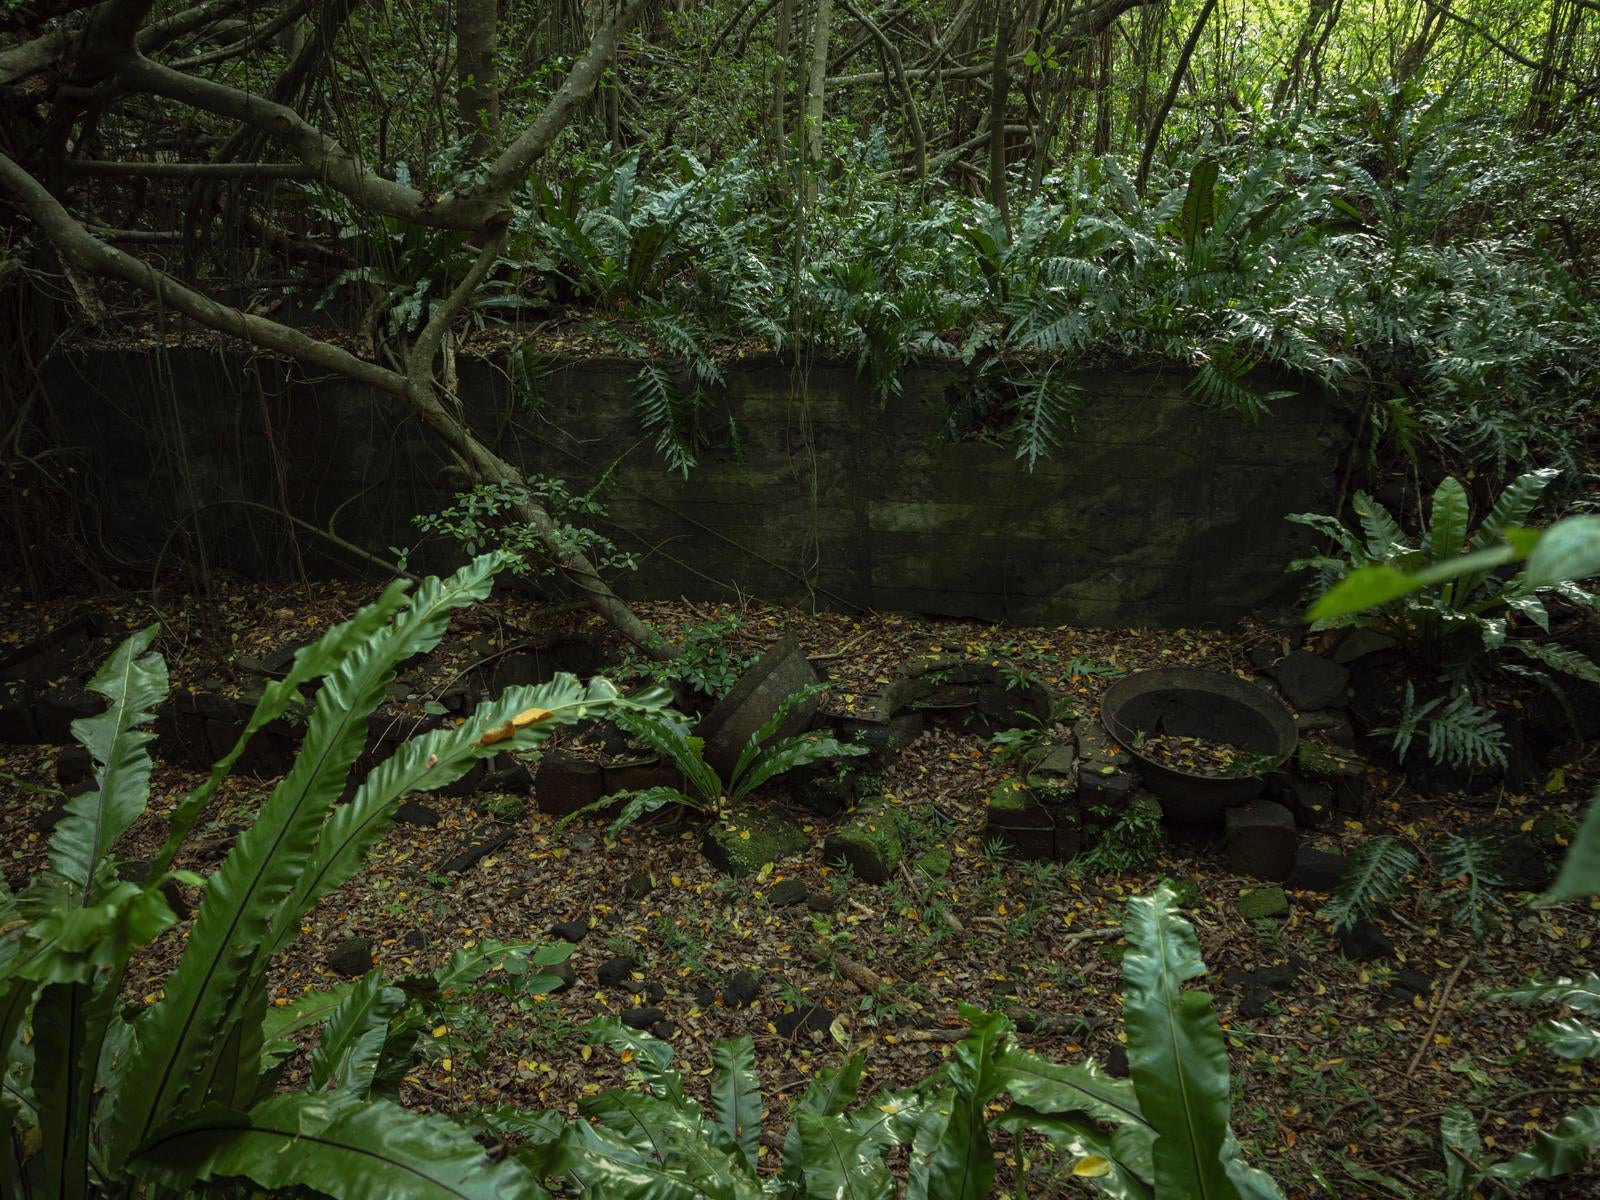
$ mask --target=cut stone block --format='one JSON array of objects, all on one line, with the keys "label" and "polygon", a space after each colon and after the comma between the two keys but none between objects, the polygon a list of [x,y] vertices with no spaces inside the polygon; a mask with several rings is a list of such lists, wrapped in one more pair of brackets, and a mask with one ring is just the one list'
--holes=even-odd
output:
[{"label": "cut stone block", "polygon": [[641,791],[655,787],[667,787],[684,790],[686,782],[681,772],[669,762],[653,757],[631,761],[610,762],[604,765],[602,794],[611,794],[622,791]]},{"label": "cut stone block", "polygon": [[563,816],[577,811],[599,800],[605,793],[604,772],[599,762],[561,752],[552,752],[542,757],[534,774],[534,798],[539,811],[549,815]]},{"label": "cut stone block", "polygon": [[1296,750],[1295,761],[1296,770],[1302,778],[1326,783],[1333,788],[1335,809],[1339,812],[1354,815],[1364,815],[1368,807],[1365,762],[1353,752],[1303,739]]},{"label": "cut stone block", "polygon": [[1346,858],[1339,854],[1307,847],[1301,847],[1296,852],[1295,865],[1285,884],[1291,889],[1330,894],[1336,889],[1343,878],[1347,864]]},{"label": "cut stone block", "polygon": [[846,744],[863,745],[878,753],[891,753],[904,748],[923,734],[925,727],[925,719],[922,711],[908,710],[880,720],[846,717],[837,721],[838,740]]},{"label": "cut stone block", "polygon": [[1347,667],[1307,651],[1294,651],[1277,665],[1276,680],[1285,698],[1296,708],[1302,711],[1324,709],[1337,704],[1343,699],[1350,680],[1350,673]]},{"label": "cut stone block", "polygon": [[1240,895],[1237,908],[1241,916],[1249,920],[1267,919],[1287,915],[1289,911],[1288,899],[1283,889],[1274,887],[1247,890]]},{"label": "cut stone block", "polygon": [[1332,819],[1334,810],[1334,790],[1331,785],[1321,782],[1292,779],[1277,790],[1277,799],[1289,809],[1301,827],[1311,829],[1320,829],[1326,827]]},{"label": "cut stone block", "polygon": [[[802,653],[797,640],[790,634],[779,641],[741,677],[732,690],[702,719],[695,734],[705,740],[704,759],[724,778],[728,778],[751,735],[769,721],[785,698],[818,681],[816,671]],[[817,696],[792,708],[776,733],[775,739],[797,735],[809,728],[821,702]]]},{"label": "cut stone block", "polygon": [[1273,801],[1260,799],[1225,810],[1229,863],[1237,873],[1257,878],[1281,882],[1287,879],[1293,870],[1299,841],[1293,816],[1287,808]]},{"label": "cut stone block", "polygon": [[735,876],[744,876],[759,870],[762,866],[805,850],[810,844],[810,839],[796,822],[783,814],[759,808],[746,808],[711,826],[702,842],[702,852],[718,869]]},{"label": "cut stone block", "polygon": [[855,876],[873,884],[885,884],[893,875],[903,856],[903,844],[895,815],[884,803],[869,799],[862,804],[853,819],[825,842],[824,857],[829,862],[842,858],[849,864]]}]

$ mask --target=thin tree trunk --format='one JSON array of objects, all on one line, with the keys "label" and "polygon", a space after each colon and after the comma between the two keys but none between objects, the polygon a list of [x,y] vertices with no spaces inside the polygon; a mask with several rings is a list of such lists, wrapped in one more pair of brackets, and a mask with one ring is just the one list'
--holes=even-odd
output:
[{"label": "thin tree trunk", "polygon": [[832,0],[815,0],[814,21],[811,44],[810,67],[806,96],[804,141],[805,151],[803,168],[805,204],[808,209],[816,204],[822,148],[822,137],[828,49],[832,20]]},{"label": "thin tree trunk", "polygon": [[498,23],[498,0],[456,0],[456,53],[458,113],[463,135],[470,139],[469,152],[474,159],[491,152],[498,142],[499,126],[499,99],[496,58]]},{"label": "thin tree trunk", "polygon": [[772,119],[775,162],[781,174],[787,166],[788,152],[786,121],[790,75],[789,64],[793,34],[794,0],[779,0],[776,19],[775,44],[776,65],[774,74],[772,102]]},{"label": "thin tree trunk", "polygon": [[1136,189],[1140,196],[1144,194],[1153,157],[1164,125],[1188,70],[1189,63],[1206,24],[1217,4],[1217,0],[1206,0],[1182,49],[1167,92],[1148,130],[1136,180]]},{"label": "thin tree trunk", "polygon": [[1012,19],[1011,0],[998,0],[997,5],[989,119],[989,184],[990,200],[998,211],[1005,226],[1009,232],[1010,222],[1007,193],[1005,120],[1009,86],[1009,47]]}]

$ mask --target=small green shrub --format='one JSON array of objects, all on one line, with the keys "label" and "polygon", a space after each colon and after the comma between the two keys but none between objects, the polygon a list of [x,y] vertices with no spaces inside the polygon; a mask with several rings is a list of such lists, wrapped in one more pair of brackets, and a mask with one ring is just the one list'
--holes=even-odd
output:
[{"label": "small green shrub", "polygon": [[[266,1190],[308,1189],[352,1196],[532,1193],[533,1179],[516,1161],[490,1165],[466,1130],[441,1117],[414,1115],[384,1097],[416,1036],[403,993],[374,974],[336,994],[303,1000],[290,1015],[268,1008],[267,976],[273,957],[299,933],[302,916],[356,872],[404,795],[449,785],[488,753],[536,748],[557,724],[659,706],[661,693],[624,700],[602,679],[585,687],[568,675],[485,702],[461,724],[415,737],[370,771],[347,803],[336,806],[399,663],[439,644],[451,613],[486,595],[505,558],[485,555],[444,581],[428,578],[409,597],[401,584],[297,654],[285,677],[267,685],[237,744],[168,817],[169,836],[139,885],[120,879],[114,845],[150,802],[152,713],[168,692],[166,665],[152,650],[154,627],[130,636],[90,682],[110,707],[73,725],[73,734],[95,761],[95,787],[72,800],[49,842],[48,865],[20,896],[0,895],[7,923],[0,944],[0,1051],[7,1086],[0,1145],[39,1145],[24,1162],[6,1154],[0,1168],[4,1194],[125,1195],[142,1187],[177,1194],[213,1179],[245,1179]],[[301,751],[210,879],[177,961],[149,1008],[120,1004],[131,957],[177,921],[161,890],[170,880],[199,886],[200,878],[170,869],[174,856],[255,732],[301,701],[301,687],[317,684]],[[321,1024],[308,1091],[275,1093],[286,1033]],[[482,975],[481,953],[449,978]]]},{"label": "small green shrub", "polygon": [[622,713],[617,723],[675,766],[684,775],[688,791],[664,786],[610,795],[561,819],[561,827],[583,815],[609,808],[620,799],[626,801],[607,831],[613,836],[638,819],[669,804],[682,805],[726,822],[743,800],[767,782],[788,771],[820,761],[868,754],[867,747],[845,744],[821,734],[807,733],[772,741],[791,710],[825,690],[825,685],[812,685],[785,698],[771,718],[752,734],[725,782],[704,758],[704,740],[690,734],[688,723],[668,712],[658,710]]},{"label": "small green shrub", "polygon": [[[608,515],[601,498],[612,477],[609,468],[587,492],[575,496],[561,479],[536,475],[527,476],[527,488],[502,482],[480,484],[458,495],[453,503],[436,513],[419,515],[412,520],[421,532],[444,535],[457,542],[469,557],[497,550],[508,555],[509,570],[518,575],[556,576],[566,562],[586,557],[600,573],[636,570],[638,555],[620,550],[610,538],[594,529],[592,523]],[[556,553],[548,548],[536,529],[512,517],[514,508],[532,502],[543,508],[555,522]]]},{"label": "small green shrub", "polygon": [[723,617],[683,626],[679,653],[670,660],[655,660],[633,652],[623,659],[618,671],[622,677],[644,679],[663,685],[684,684],[706,698],[717,699],[727,693],[737,681],[740,675],[754,660],[754,656],[737,652],[729,646],[728,635],[741,627],[738,615],[730,614]]}]

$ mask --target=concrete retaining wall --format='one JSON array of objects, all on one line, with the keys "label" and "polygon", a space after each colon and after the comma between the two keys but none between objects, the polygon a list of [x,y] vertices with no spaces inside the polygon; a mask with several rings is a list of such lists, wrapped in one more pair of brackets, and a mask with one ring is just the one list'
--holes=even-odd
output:
[{"label": "concrete retaining wall", "polygon": [[[1316,391],[1277,401],[1261,424],[1199,408],[1183,394],[1188,375],[1177,368],[1078,371],[1084,398],[1070,442],[1030,474],[1007,447],[941,437],[950,399],[965,385],[959,369],[933,364],[907,369],[901,396],[882,406],[848,364],[816,364],[802,384],[787,364],[761,358],[728,367],[728,389],[706,421],[714,440],[687,481],[665,472],[628,401],[637,363],[616,358],[553,362],[532,408],[513,399],[500,363],[466,360],[460,389],[473,426],[514,463],[582,485],[619,459],[606,532],[644,558],[639,571],[616,582],[623,595],[725,599],[734,589],[769,600],[1046,623],[1110,625],[1226,623],[1292,592],[1283,564],[1306,548],[1306,532],[1283,521],[1286,512],[1332,509],[1354,422],[1348,402]],[[198,552],[197,529],[210,563],[259,574],[291,570],[285,521],[253,505],[278,506],[376,552],[420,542],[410,518],[449,503],[437,480],[445,460],[397,402],[337,378],[315,378],[273,359],[197,348],[148,353],[82,350],[56,356],[46,370],[52,412],[62,443],[75,448],[109,547],[134,560]],[[311,571],[349,570],[352,562],[303,531],[296,540]],[[415,563],[446,565],[424,545]]]}]

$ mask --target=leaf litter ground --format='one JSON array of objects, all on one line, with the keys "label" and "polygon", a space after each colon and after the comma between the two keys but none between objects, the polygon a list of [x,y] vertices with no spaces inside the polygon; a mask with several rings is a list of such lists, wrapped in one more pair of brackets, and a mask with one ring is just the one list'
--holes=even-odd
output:
[{"label": "leaf litter ground", "polygon": [[[718,874],[698,853],[699,826],[665,819],[608,843],[598,822],[555,831],[553,820],[494,795],[425,798],[442,819],[436,829],[397,825],[377,846],[364,871],[312,913],[274,971],[275,1001],[337,981],[324,962],[332,948],[352,937],[370,938],[376,962],[396,977],[428,970],[483,940],[548,941],[557,922],[591,922],[572,957],[575,984],[547,995],[481,992],[447,1002],[404,1086],[406,1104],[444,1112],[512,1103],[574,1112],[581,1096],[638,1081],[616,1052],[584,1044],[585,1021],[653,1004],[667,1015],[679,1064],[691,1086],[703,1088],[714,1040],[746,1033],[756,1039],[770,1128],[812,1075],[856,1049],[867,1054],[868,1090],[914,1082],[938,1067],[961,1034],[957,1003],[1005,1008],[1028,1045],[1054,1058],[1120,1059],[1120,921],[1125,900],[1169,878],[1182,888],[1210,970],[1207,980],[1228,1036],[1235,1087],[1234,1124],[1253,1156],[1295,1194],[1320,1195],[1319,1174],[1348,1195],[1373,1194],[1349,1174],[1353,1163],[1426,1191],[1424,1173],[1438,1167],[1437,1114],[1452,1101],[1472,1107],[1496,1156],[1509,1154],[1572,1107],[1600,1099],[1596,1069],[1567,1066],[1526,1041],[1539,1013],[1486,998],[1494,987],[1593,969],[1600,905],[1534,910],[1509,893],[1502,930],[1480,946],[1449,920],[1438,889],[1416,884],[1382,926],[1396,947],[1391,958],[1365,964],[1342,957],[1315,895],[1291,893],[1287,916],[1248,921],[1238,901],[1259,882],[1232,875],[1214,842],[1169,841],[1149,871],[1094,877],[1061,865],[1015,862],[985,851],[983,796],[1009,774],[985,736],[949,722],[931,722],[927,733],[888,764],[880,780],[910,835],[905,867],[883,887],[864,884],[822,857],[823,818],[803,817],[813,850],[741,881]],[[1248,652],[1271,633],[1020,628],[880,615],[811,614],[753,604],[738,609],[681,602],[640,605],[644,615],[666,629],[739,615],[728,649],[749,656],[791,632],[842,692],[874,692],[905,663],[929,653],[1003,657],[1040,676],[1086,716],[1116,673],[1172,664],[1248,672]],[[168,597],[162,643],[177,688],[243,687],[239,662],[306,641],[372,595],[357,584],[225,586],[209,606]],[[1376,772],[1373,816],[1341,823],[1309,844],[1346,852],[1375,833],[1396,833],[1412,845],[1489,818],[1512,830],[1551,810],[1575,815],[1600,774],[1593,746],[1536,795],[1417,797],[1398,775]],[[0,768],[14,795],[5,815],[8,878],[16,885],[43,862],[45,839],[35,825],[56,798],[53,748],[3,747]],[[465,613],[416,679],[414,699],[443,690],[518,630],[548,630],[537,606],[511,597]],[[212,871],[271,784],[246,778],[227,781],[178,865]],[[158,763],[155,804],[117,849],[135,859],[160,843],[165,815],[198,773]],[[462,840],[500,818],[514,827],[511,840],[459,877],[437,873]],[[130,986],[129,1001],[148,1004],[182,948],[183,924],[152,946]],[[37,607],[13,603],[0,635],[14,645],[64,619],[65,606]],[[1298,967],[1289,986],[1255,1002],[1223,978],[1291,962]],[[152,619],[146,599],[99,605],[132,626]],[[742,1006],[723,986],[742,970],[759,977],[755,1000]],[[1593,1195],[1600,1177],[1592,1170],[1551,1188],[1550,1195]],[[624,955],[635,965],[615,987],[597,983],[597,966]],[[593,632],[586,613],[556,619]]]}]

